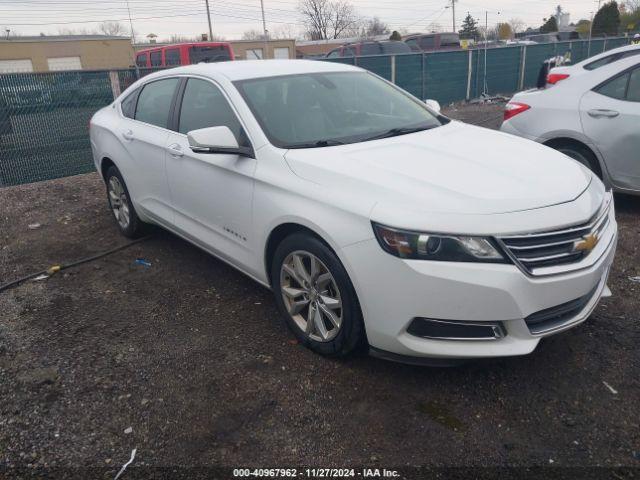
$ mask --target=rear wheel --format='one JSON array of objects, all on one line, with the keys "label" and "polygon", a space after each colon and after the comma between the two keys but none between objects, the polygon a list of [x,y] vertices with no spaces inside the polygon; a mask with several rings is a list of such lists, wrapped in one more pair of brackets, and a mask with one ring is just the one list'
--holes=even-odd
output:
[{"label": "rear wheel", "polygon": [[107,171],[105,178],[107,189],[107,194],[110,208],[113,214],[120,232],[125,236],[131,238],[136,238],[142,236],[146,231],[146,224],[140,220],[131,201],[127,187],[121,174],[115,166],[111,166]]},{"label": "rear wheel", "polygon": [[363,343],[365,338],[362,317],[355,292],[347,273],[337,257],[323,242],[308,234],[295,234],[284,239],[276,250],[271,268],[271,281],[278,306],[289,327],[300,342],[309,348],[321,354],[329,356],[344,356],[352,352]]}]

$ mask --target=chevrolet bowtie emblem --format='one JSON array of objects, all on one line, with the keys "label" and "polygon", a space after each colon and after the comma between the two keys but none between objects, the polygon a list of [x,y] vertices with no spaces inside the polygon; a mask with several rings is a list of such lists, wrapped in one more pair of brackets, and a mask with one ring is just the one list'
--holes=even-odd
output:
[{"label": "chevrolet bowtie emblem", "polygon": [[574,251],[580,251],[589,252],[593,250],[597,245],[599,240],[597,236],[593,234],[590,234],[583,237],[582,236],[582,240],[576,241],[574,244]]}]

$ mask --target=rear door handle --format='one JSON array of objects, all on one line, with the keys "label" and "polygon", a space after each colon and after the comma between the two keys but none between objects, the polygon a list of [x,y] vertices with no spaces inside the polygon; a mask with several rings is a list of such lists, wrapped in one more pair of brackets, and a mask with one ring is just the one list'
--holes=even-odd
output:
[{"label": "rear door handle", "polygon": [[184,154],[180,145],[176,143],[173,144],[167,147],[167,149],[172,157],[177,158],[182,157]]},{"label": "rear door handle", "polygon": [[600,109],[594,109],[588,111],[588,115],[594,118],[614,118],[618,116],[619,116],[619,112],[614,110]]},{"label": "rear door handle", "polygon": [[128,130],[122,133],[122,136],[125,140],[130,141],[134,139],[134,135],[132,131],[130,130]]}]

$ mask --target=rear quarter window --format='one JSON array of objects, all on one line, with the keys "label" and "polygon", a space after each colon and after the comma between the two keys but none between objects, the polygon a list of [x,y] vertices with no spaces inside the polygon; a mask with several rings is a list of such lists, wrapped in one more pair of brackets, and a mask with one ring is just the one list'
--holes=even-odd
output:
[{"label": "rear quarter window", "polygon": [[165,64],[168,66],[173,66],[180,65],[180,53],[179,49],[167,49],[165,52]]},{"label": "rear quarter window", "polygon": [[140,89],[136,89],[136,90],[129,94],[121,103],[121,109],[124,116],[130,118],[134,118],[137,98]]},{"label": "rear quarter window", "polygon": [[139,67],[146,67],[147,65],[147,54],[145,53],[146,54],[141,54],[137,55],[136,60],[136,65]]}]

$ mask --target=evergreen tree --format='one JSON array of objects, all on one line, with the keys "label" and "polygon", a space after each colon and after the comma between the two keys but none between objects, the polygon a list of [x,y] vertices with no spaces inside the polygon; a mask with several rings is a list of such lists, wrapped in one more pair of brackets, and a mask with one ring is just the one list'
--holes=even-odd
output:
[{"label": "evergreen tree", "polygon": [[466,39],[473,39],[479,36],[477,21],[468,13],[462,24],[462,28],[459,32],[461,38]]},{"label": "evergreen tree", "polygon": [[617,2],[614,0],[603,5],[594,17],[592,33],[595,36],[601,36],[605,35],[614,36],[618,34],[619,28],[621,23],[619,10]]},{"label": "evergreen tree", "polygon": [[400,41],[402,40],[402,35],[396,30],[394,30],[391,35],[389,39],[391,40]]},{"label": "evergreen tree", "polygon": [[545,23],[540,28],[540,33],[550,33],[557,32],[558,30],[558,25],[557,20],[555,16],[551,16],[550,18],[546,19]]}]

